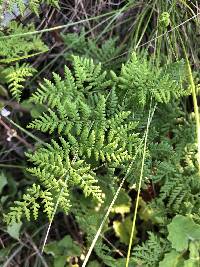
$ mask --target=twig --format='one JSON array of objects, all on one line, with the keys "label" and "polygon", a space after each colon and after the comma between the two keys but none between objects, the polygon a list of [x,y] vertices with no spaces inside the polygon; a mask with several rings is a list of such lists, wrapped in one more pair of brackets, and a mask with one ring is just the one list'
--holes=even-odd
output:
[{"label": "twig", "polygon": [[41,261],[45,267],[49,267],[47,263],[44,258],[44,256],[43,258],[39,250],[31,238],[28,234],[28,233],[25,232],[25,236],[26,236],[29,242],[36,253],[41,260]]},{"label": "twig", "polygon": [[14,137],[17,139],[26,146],[33,150],[34,148],[33,146],[24,139],[17,134],[17,131],[9,126],[3,121],[1,115],[0,118],[0,123],[7,131],[8,139],[6,140],[11,141],[11,138]]}]

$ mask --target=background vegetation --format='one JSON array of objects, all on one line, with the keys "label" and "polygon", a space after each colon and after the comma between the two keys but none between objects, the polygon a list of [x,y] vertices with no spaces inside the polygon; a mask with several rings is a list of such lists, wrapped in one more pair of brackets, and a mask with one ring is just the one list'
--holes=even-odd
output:
[{"label": "background vegetation", "polygon": [[0,205],[1,209],[0,234],[0,266],[61,267],[67,266],[76,267],[81,266],[98,267],[103,266],[124,267],[149,266],[162,267],[175,266],[195,267],[200,266],[200,128],[199,112],[200,18],[200,6],[198,1],[173,0],[169,1],[115,0],[37,1],[8,1],[0,0],[0,168]]}]

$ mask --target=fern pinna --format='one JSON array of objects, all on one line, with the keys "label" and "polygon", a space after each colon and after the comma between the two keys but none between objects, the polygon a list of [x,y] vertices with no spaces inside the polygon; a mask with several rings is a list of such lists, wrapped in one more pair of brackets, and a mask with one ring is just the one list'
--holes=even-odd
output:
[{"label": "fern pinna", "polygon": [[106,72],[101,70],[101,64],[95,65],[92,60],[78,57],[74,57],[74,75],[66,66],[65,71],[65,79],[54,73],[54,83],[46,80],[32,96],[30,101],[36,104],[42,104],[47,107],[47,111],[28,125],[28,127],[52,134],[52,138],[51,143],[38,149],[34,154],[28,152],[27,157],[36,167],[27,169],[32,175],[37,177],[38,182],[34,184],[28,189],[26,194],[22,197],[22,201],[16,201],[14,206],[6,217],[6,222],[20,221],[23,210],[28,221],[30,218],[30,211],[37,219],[39,206],[43,206],[44,211],[50,219],[51,218],[55,204],[59,198],[59,206],[64,212],[68,212],[70,205],[70,198],[71,190],[75,187],[79,187],[86,196],[90,195],[99,202],[102,202],[102,192],[98,182],[98,175],[94,170],[103,164],[108,168],[123,168],[123,164],[131,160],[140,137],[134,132],[137,124],[130,111],[124,111],[119,103],[115,88],[111,81],[106,76]]}]

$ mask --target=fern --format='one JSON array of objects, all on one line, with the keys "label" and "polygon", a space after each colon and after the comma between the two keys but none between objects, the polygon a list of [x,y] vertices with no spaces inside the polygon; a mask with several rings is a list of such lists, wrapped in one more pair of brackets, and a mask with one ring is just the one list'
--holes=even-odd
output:
[{"label": "fern", "polygon": [[[139,140],[138,134],[134,133],[137,126],[137,122],[131,118],[129,111],[123,111],[117,103],[117,97],[113,88],[110,93],[105,91],[109,89],[111,82],[106,79],[106,72],[101,70],[101,64],[95,65],[92,60],[84,58],[74,57],[74,76],[68,68],[65,69],[65,77],[64,81],[58,74],[54,74],[54,83],[47,80],[40,87],[33,95],[30,100],[32,102],[47,105],[48,111],[31,123],[28,127],[52,134],[52,142],[44,147],[40,148],[33,154],[27,154],[28,159],[37,167],[27,169],[32,175],[37,177],[39,185],[53,195],[53,200],[58,199],[61,191],[66,194],[66,204],[63,197],[59,204],[60,208],[66,212],[68,211],[68,203],[70,192],[75,187],[80,188],[86,197],[90,195],[99,202],[102,202],[102,189],[97,185],[98,177],[92,169],[97,167],[103,163],[109,168],[121,168],[132,159],[136,147]],[[59,138],[54,138],[55,134],[61,135]]]},{"label": "fern", "polygon": [[8,87],[13,97],[17,99],[17,101],[20,101],[20,99],[23,87],[23,83],[27,80],[25,79],[34,75],[33,74],[37,71],[35,69],[28,64],[25,63],[20,66],[18,63],[14,66],[9,67],[2,71],[2,75],[5,75],[5,80],[8,85]]},{"label": "fern", "polygon": [[30,221],[31,213],[36,220],[38,216],[38,211],[42,203],[44,206],[44,213],[45,211],[50,218],[53,212],[53,205],[52,201],[53,199],[50,191],[43,191],[40,187],[40,185],[33,184],[29,189],[28,187],[26,194],[23,195],[22,200],[23,201],[16,201],[14,202],[15,206],[10,208],[10,212],[9,214],[4,216],[5,220],[8,224],[12,224],[14,222],[19,222],[21,221],[21,217],[25,215],[28,221],[29,219]]},{"label": "fern", "polygon": [[[107,72],[102,69],[101,63],[95,64],[94,60],[73,55],[73,70],[65,67],[64,78],[53,72],[53,82],[45,79],[30,99],[31,104],[41,104],[44,108],[45,112],[30,123],[27,127],[49,134],[50,143],[36,149],[35,153],[26,153],[27,158],[32,165],[27,170],[34,178],[34,184],[28,187],[21,200],[16,202],[5,217],[7,223],[19,222],[24,215],[27,220],[31,220],[31,214],[36,220],[41,210],[51,220],[56,206],[58,205],[58,210],[67,213],[71,210],[74,214],[79,226],[86,234],[86,245],[92,241],[105,209],[112,198],[121,176],[125,174],[137,151],[137,155],[127,178],[128,186],[137,183],[141,166],[142,153],[139,147],[144,130],[147,116],[145,112],[146,105],[152,96],[158,107],[152,122],[152,129],[148,139],[150,144],[147,153],[142,190],[146,191],[150,183],[157,188],[155,200],[153,196],[146,205],[150,207],[151,213],[147,220],[151,220],[158,225],[162,225],[162,236],[157,236],[152,232],[145,243],[134,248],[131,263],[146,266],[158,266],[165,254],[172,250],[166,237],[167,233],[167,219],[179,214],[190,214],[196,222],[200,221],[198,214],[200,209],[199,194],[200,185],[197,178],[195,155],[196,151],[192,118],[187,119],[183,116],[178,99],[186,94],[183,84],[184,63],[180,71],[181,62],[158,70],[145,59],[139,58],[134,54],[131,60],[123,66],[119,77],[112,71],[113,80],[109,79]],[[118,266],[113,252],[100,237],[95,250],[96,255],[108,266]],[[108,230],[108,222],[106,222],[104,230]],[[124,264],[124,259],[120,259],[120,264]],[[87,200],[90,195],[93,201]],[[168,112],[174,107],[174,112]],[[135,115],[131,111],[135,109]],[[160,116],[161,111],[164,117]]]},{"label": "fern", "polygon": [[[156,69],[154,65],[144,57],[142,58],[138,57],[134,52],[129,60],[126,64],[122,65],[121,73],[119,77],[112,73],[113,79],[117,82],[118,86],[118,90],[120,97],[124,99],[125,105],[132,106],[134,102],[136,107],[144,108],[145,104],[149,103],[151,95],[157,103],[167,103],[173,98],[179,98],[182,96],[187,94],[187,91],[182,87],[183,79],[185,74],[183,64],[182,62],[178,63],[175,63],[176,65],[169,66],[162,68]],[[177,77],[174,76],[173,69],[178,68],[177,65],[179,66],[179,72],[176,72]]]},{"label": "fern", "polygon": [[[2,57],[1,62],[9,62],[10,59],[16,59],[22,56],[26,57],[27,56],[31,53],[45,51],[47,48],[38,35],[34,35],[18,36],[17,35],[25,33],[35,31],[34,25],[30,24],[24,27],[22,24],[18,24],[18,23],[14,21],[10,23],[8,28],[5,33],[1,32],[0,35],[0,57]],[[9,35],[16,35],[16,36],[11,37],[7,38],[5,37]]]},{"label": "fern", "polygon": [[30,0],[26,2],[27,1],[20,0],[14,1],[16,0],[11,0],[5,3],[5,1],[3,0],[1,0],[0,3],[1,6],[6,6],[2,9],[4,9],[4,14],[5,12],[9,12],[9,13],[13,11],[13,9],[17,7],[18,8],[21,15],[22,15],[25,13],[26,9],[29,9],[38,16],[39,16],[39,10],[40,6],[42,3],[46,3],[53,6],[58,7],[59,7],[58,2],[58,0]]},{"label": "fern", "polygon": [[[133,142],[137,140],[137,136],[132,132],[138,124],[133,121],[129,121],[130,116],[130,112],[119,111],[116,105],[117,97],[113,100],[114,88],[106,100],[105,96],[100,94],[93,94],[87,98],[83,95],[88,95],[88,90],[95,92],[101,91],[110,85],[110,81],[105,81],[106,72],[100,73],[101,64],[95,67],[91,60],[90,73],[93,73],[92,77],[87,77],[88,70],[85,66],[89,66],[89,60],[74,57],[75,81],[66,67],[66,80],[63,81],[58,75],[54,74],[55,85],[46,80],[45,84],[46,86],[42,85],[40,89],[32,96],[31,101],[42,104],[47,103],[48,107],[48,112],[43,114],[29,125],[30,128],[52,133],[56,131],[60,134],[67,136],[70,145],[77,149],[80,156],[94,157],[97,161],[99,160],[118,163],[122,161],[130,159],[129,153],[133,153]],[[86,84],[85,89],[83,84]],[[67,97],[63,97],[65,94]]]},{"label": "fern", "polygon": [[20,101],[21,94],[24,87],[25,82],[27,78],[33,76],[36,70],[28,63],[12,63],[19,60],[19,59],[29,57],[30,53],[41,52],[47,49],[47,48],[42,41],[39,36],[27,36],[23,37],[19,36],[6,38],[3,38],[10,34],[13,35],[23,34],[22,33],[35,30],[33,25],[24,26],[20,25],[15,22],[12,22],[6,32],[6,33],[0,32],[0,58],[1,56],[0,62],[6,64],[10,63],[13,65],[6,65],[0,69],[0,75],[4,83],[8,85],[8,89],[9,89],[13,97]]},{"label": "fern", "polygon": [[164,254],[170,250],[170,245],[168,241],[161,238],[157,236],[151,232],[149,232],[149,239],[144,243],[140,246],[141,245],[136,246],[133,250],[132,257],[137,264],[143,266],[149,266],[156,267],[160,264],[159,263],[164,256]]},{"label": "fern", "polygon": [[117,58],[118,56],[125,47],[121,45],[121,46],[117,45],[119,39],[115,38],[110,38],[103,42],[97,42],[91,38],[87,38],[84,30],[83,30],[79,33],[81,34],[73,33],[63,34],[62,36],[65,44],[70,51],[70,54],[69,52],[65,54],[65,57],[69,60],[71,60],[71,52],[75,55],[91,58],[97,63],[102,62],[103,66],[107,69],[115,69],[113,70],[119,69],[119,67],[124,60],[124,58],[123,57]]}]

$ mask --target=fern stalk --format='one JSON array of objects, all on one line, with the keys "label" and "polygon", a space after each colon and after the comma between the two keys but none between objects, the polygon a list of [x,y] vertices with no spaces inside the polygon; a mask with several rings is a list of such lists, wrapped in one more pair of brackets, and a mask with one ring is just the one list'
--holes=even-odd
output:
[{"label": "fern stalk", "polygon": [[[155,105],[154,108],[151,114],[151,102],[150,104],[149,114],[148,118],[146,130],[144,144],[143,152],[142,163],[140,175],[138,188],[136,202],[134,214],[132,225],[131,233],[128,250],[126,261],[126,263],[125,267],[128,267],[129,265],[130,258],[132,245],[133,241],[133,239],[135,228],[137,214],[139,202],[140,193],[141,189],[143,175],[144,167],[145,158],[146,154],[147,142],[148,134],[151,121],[156,107]],[[152,103],[152,100],[151,101]]]}]

